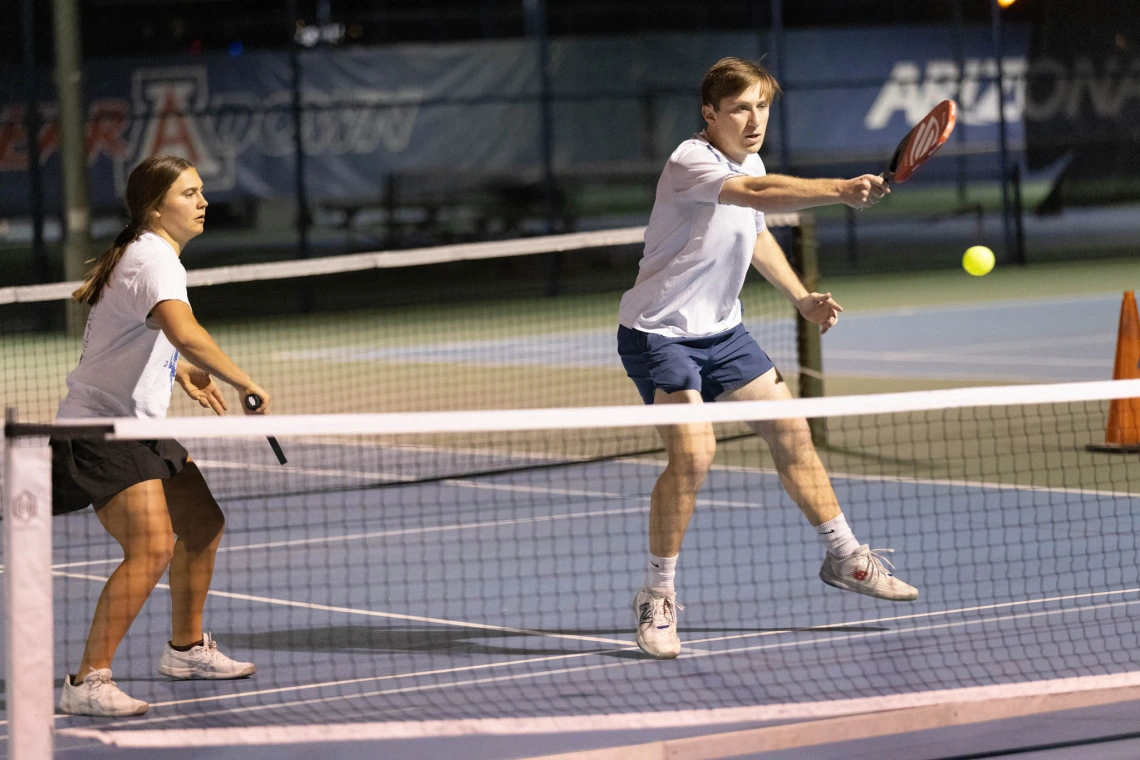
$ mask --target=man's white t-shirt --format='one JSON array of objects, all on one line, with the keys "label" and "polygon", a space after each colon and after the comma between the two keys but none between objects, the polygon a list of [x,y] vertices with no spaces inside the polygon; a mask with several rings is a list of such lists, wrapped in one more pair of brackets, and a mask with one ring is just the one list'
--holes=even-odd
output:
[{"label": "man's white t-shirt", "polygon": [[671,156],[659,180],[653,209],[645,234],[645,247],[636,284],[622,296],[618,322],[629,328],[670,337],[704,337],[731,329],[743,321],[739,295],[750,265],[758,232],[764,228],[764,214],[749,208],[720,204],[718,200],[724,180],[739,175],[764,176],[764,164],[757,154],[749,154],[741,165],[726,157],[701,133],[682,143]]},{"label": "man's white t-shirt", "polygon": [[58,418],[122,417],[165,418],[170,400],[179,354],[150,315],[151,309],[164,300],[180,300],[188,303],[186,272],[173,248],[162,238],[148,231],[127,247],[88,318],[83,339],[83,351],[78,366],[67,377],[68,393],[59,406]]}]

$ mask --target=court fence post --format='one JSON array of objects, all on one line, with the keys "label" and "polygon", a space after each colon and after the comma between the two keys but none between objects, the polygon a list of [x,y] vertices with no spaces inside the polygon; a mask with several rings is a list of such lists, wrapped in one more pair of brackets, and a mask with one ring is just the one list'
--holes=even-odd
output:
[{"label": "court fence post", "polygon": [[[814,398],[824,396],[820,332],[819,326],[809,322],[797,313],[796,323],[797,351],[800,366],[798,388],[800,398]],[[809,293],[818,291],[820,278],[817,241],[814,217],[809,214],[801,213],[797,224],[793,226],[793,265]],[[827,445],[827,424],[824,418],[808,419],[813,442],[817,446]]]}]

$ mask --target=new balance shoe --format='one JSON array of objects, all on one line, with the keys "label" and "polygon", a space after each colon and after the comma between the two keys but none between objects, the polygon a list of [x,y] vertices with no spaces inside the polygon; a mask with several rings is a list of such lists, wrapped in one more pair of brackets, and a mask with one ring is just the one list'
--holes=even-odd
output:
[{"label": "new balance shoe", "polygon": [[220,652],[211,634],[205,633],[202,643],[185,652],[174,649],[169,642],[165,645],[158,669],[162,675],[175,679],[200,679],[221,680],[248,677],[256,671],[256,666],[252,663],[237,662]]},{"label": "new balance shoe", "polygon": [[824,583],[840,589],[892,601],[911,601],[917,598],[918,590],[895,577],[886,567],[894,567],[883,555],[894,551],[890,549],[869,549],[867,545],[861,545],[853,554],[843,559],[839,559],[828,553],[819,574],[820,578]]},{"label": "new balance shoe", "polygon": [[681,644],[677,633],[676,612],[680,608],[676,602],[675,593],[661,589],[650,589],[642,588],[634,598],[634,610],[638,623],[636,641],[641,650],[652,657],[660,659],[675,659],[681,651]]},{"label": "new balance shoe", "polygon": [[71,675],[66,676],[58,705],[59,712],[70,715],[82,715],[102,717],[116,717],[140,715],[148,710],[148,703],[133,698],[124,693],[111,678],[112,674],[110,669],[97,669],[88,673],[82,682],[73,685]]}]

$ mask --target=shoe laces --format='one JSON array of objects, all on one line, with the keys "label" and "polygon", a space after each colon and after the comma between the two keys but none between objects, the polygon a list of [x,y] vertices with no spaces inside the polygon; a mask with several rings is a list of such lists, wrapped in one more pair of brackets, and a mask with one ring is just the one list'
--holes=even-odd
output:
[{"label": "shoe laces", "polygon": [[207,633],[204,637],[205,640],[203,646],[204,650],[203,655],[204,659],[215,661],[223,656],[218,650],[216,641],[214,639],[211,634]]},{"label": "shoe laces", "polygon": [[669,596],[664,596],[660,597],[651,595],[649,612],[652,623],[655,628],[660,628],[665,627],[676,622],[676,612],[685,608],[677,603],[675,597]]},{"label": "shoe laces", "polygon": [[90,671],[81,684],[89,684],[91,692],[96,695],[109,690],[113,692],[118,691],[117,683],[112,679],[110,670],[99,669]]},{"label": "shoe laces", "polygon": [[886,568],[895,569],[893,564],[884,554],[893,553],[894,549],[884,548],[870,549],[866,555],[870,564],[876,567],[876,569],[884,573],[889,577],[893,577],[893,573]]}]

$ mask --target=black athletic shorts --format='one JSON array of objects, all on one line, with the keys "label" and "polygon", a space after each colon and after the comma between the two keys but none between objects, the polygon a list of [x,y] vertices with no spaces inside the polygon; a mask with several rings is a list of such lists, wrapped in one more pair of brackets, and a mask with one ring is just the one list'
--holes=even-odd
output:
[{"label": "black athletic shorts", "polygon": [[188,457],[187,451],[177,442],[171,439],[139,441],[96,441],[76,439],[51,439],[53,492],[53,514],[57,515],[80,510],[95,502],[112,496],[138,483],[155,479],[168,479],[182,472]]}]

